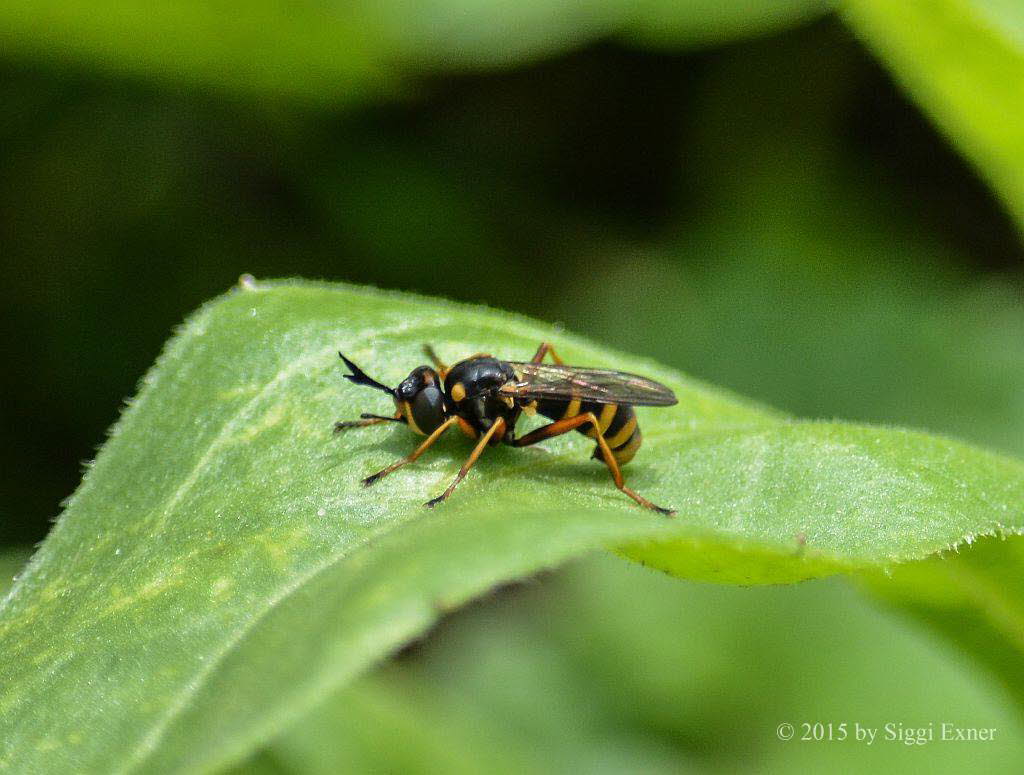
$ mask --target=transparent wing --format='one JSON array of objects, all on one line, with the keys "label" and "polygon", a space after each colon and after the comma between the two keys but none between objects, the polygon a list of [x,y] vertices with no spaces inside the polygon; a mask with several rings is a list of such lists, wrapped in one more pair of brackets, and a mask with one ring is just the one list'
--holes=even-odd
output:
[{"label": "transparent wing", "polygon": [[533,399],[553,398],[570,400],[576,398],[586,401],[641,406],[669,406],[678,403],[674,393],[662,384],[638,375],[612,370],[585,368],[571,366],[522,362],[509,362],[520,377],[518,382],[509,387],[509,391],[522,398]]}]

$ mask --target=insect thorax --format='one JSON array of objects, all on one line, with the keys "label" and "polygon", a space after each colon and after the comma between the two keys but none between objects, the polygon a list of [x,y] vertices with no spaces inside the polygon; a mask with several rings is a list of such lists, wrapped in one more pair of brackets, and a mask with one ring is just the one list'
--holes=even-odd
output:
[{"label": "insect thorax", "polygon": [[500,417],[504,418],[511,429],[519,410],[510,398],[499,393],[497,389],[516,378],[515,373],[507,363],[488,356],[479,356],[462,361],[452,366],[445,379],[445,392],[448,406],[479,430],[487,429]]}]

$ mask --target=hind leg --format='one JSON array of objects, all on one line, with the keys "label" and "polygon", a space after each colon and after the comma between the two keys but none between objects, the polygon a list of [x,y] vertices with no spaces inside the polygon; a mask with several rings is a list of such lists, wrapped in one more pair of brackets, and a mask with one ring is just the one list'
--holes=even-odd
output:
[{"label": "hind leg", "polygon": [[600,448],[603,460],[609,469],[617,488],[642,506],[667,516],[675,513],[674,509],[669,509],[658,506],[626,486],[619,465],[601,431],[598,418],[590,411],[567,419],[559,420],[537,429],[512,442],[513,446],[528,446],[576,429],[585,424],[590,423],[595,433],[594,437]]}]

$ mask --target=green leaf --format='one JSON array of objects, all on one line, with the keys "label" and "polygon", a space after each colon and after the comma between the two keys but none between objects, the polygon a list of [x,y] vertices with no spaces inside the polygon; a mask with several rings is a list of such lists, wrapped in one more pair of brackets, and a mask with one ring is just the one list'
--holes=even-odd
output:
[{"label": "green leaf", "polygon": [[345,4],[283,3],[259,0],[244,5],[211,3],[198,0],[156,3],[108,0],[86,3],[75,0],[6,0],[0,6],[0,47],[7,56],[77,63],[94,69],[167,83],[219,88],[255,98],[268,94],[307,101],[328,102],[363,100],[395,85],[380,57],[380,27],[365,6]]},{"label": "green leaf", "polygon": [[702,46],[720,44],[733,40],[776,31],[803,23],[824,14],[833,3],[829,0],[776,0],[772,2],[722,2],[718,0],[688,0],[682,3],[675,0],[641,0],[632,6],[633,21],[629,28],[632,37],[642,43],[655,46]]},{"label": "green leaf", "polygon": [[[881,427],[794,421],[649,362],[606,351],[573,336],[501,312],[343,286],[245,283],[241,290],[205,306],[173,339],[0,613],[0,762],[15,771],[156,772],[209,769],[234,761],[449,610],[496,584],[607,546],[681,576],[749,583],[777,583],[926,557],[979,535],[1024,529],[1024,464],[949,439]],[[671,385],[681,402],[670,409],[640,409],[646,445],[626,470],[628,483],[651,499],[680,509],[673,520],[640,509],[615,490],[604,467],[588,460],[591,443],[574,433],[540,449],[490,449],[450,501],[430,512],[421,503],[442,490],[467,452],[465,439],[445,439],[424,458],[369,490],[357,480],[410,450],[414,441],[403,427],[373,428],[332,437],[333,420],[388,409],[386,397],[343,381],[335,350],[341,349],[381,381],[395,382],[422,360],[419,343],[429,340],[448,359],[483,350],[522,359],[546,338],[571,362],[642,372]]]},{"label": "green leaf", "polygon": [[1024,224],[1024,124],[1019,117],[1024,114],[1024,4],[1010,0],[852,0],[842,5],[844,19],[867,42],[938,125],[989,180],[1020,224]]},{"label": "green leaf", "polygon": [[[287,773],[389,772],[416,773],[500,771],[550,773],[606,771],[656,773],[743,771],[738,762],[758,761],[758,771],[776,773],[830,772],[839,761],[844,772],[905,772],[909,763],[927,773],[1015,772],[1024,756],[1024,719],[1005,693],[969,659],[877,607],[839,579],[754,588],[679,582],[604,554],[570,564],[537,584],[520,585],[450,616],[423,642],[341,691],[270,744],[257,760],[278,762]],[[781,720],[810,718],[858,721],[877,729],[899,718],[906,726],[951,718],[998,730],[996,740],[981,746],[874,744],[832,741],[828,746],[786,744],[773,734]],[[714,729],[733,729],[736,734],[709,735]]]},{"label": "green leaf", "polygon": [[443,678],[406,685],[397,677],[392,682],[373,675],[341,691],[295,725],[269,750],[238,766],[237,774],[249,773],[254,764],[282,763],[281,772],[311,775],[370,772],[435,773],[462,773],[469,775],[486,770],[500,775],[554,771],[535,748],[535,741],[498,725],[490,725],[465,704],[453,709],[441,699],[450,691]]}]

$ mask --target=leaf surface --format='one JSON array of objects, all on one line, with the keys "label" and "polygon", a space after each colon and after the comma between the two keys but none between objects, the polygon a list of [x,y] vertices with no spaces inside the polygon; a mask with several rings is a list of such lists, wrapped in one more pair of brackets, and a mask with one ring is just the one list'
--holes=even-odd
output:
[{"label": "leaf surface", "polygon": [[[493,586],[606,546],[682,577],[745,583],[777,583],[919,559],[985,534],[1020,532],[1024,524],[1024,465],[956,441],[912,431],[828,422],[796,421],[642,359],[605,351],[582,339],[503,312],[339,285],[250,283],[195,314],[170,343],[0,612],[0,763],[15,771],[147,772],[208,771],[236,760],[450,610]],[[405,427],[378,427],[332,436],[332,421],[389,409],[387,397],[341,380],[339,349],[379,380],[392,385],[422,361],[420,343],[430,342],[451,361],[479,350],[524,359],[546,338],[570,363],[638,372],[669,385],[680,399],[675,408],[638,410],[646,444],[625,471],[631,487],[680,512],[673,520],[640,509],[615,490],[604,467],[588,459],[592,442],[574,433],[543,448],[489,450],[449,502],[431,511],[421,504],[444,488],[469,450],[466,438],[446,438],[419,461],[367,490],[357,480],[409,451],[415,442]]]}]

